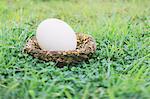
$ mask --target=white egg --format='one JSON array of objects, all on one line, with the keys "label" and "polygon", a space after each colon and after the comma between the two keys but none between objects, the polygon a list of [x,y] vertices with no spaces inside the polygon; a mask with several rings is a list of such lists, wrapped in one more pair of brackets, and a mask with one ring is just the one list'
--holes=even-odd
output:
[{"label": "white egg", "polygon": [[76,35],[74,31],[68,24],[61,20],[52,18],[53,19],[47,19],[40,23],[37,29],[36,34],[36,38],[39,45],[42,49],[50,51],[64,51],[75,50],[77,45],[77,40]]}]

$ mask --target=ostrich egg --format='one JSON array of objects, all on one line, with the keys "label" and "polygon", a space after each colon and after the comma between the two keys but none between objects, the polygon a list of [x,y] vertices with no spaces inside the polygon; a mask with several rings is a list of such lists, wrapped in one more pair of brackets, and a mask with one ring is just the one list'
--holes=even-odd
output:
[{"label": "ostrich egg", "polygon": [[49,51],[64,51],[75,50],[77,45],[77,40],[76,35],[73,29],[65,22],[61,20],[52,18],[53,19],[47,19],[43,21],[39,24],[37,29],[36,32],[36,38],[39,45],[41,49]]}]

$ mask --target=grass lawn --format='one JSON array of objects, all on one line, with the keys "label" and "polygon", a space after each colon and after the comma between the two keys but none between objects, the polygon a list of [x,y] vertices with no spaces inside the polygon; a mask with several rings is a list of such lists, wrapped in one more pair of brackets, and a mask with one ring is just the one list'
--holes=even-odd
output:
[{"label": "grass lawn", "polygon": [[[150,5],[150,0],[0,0],[0,99],[55,99],[59,98],[78,99],[145,99],[150,99]],[[75,66],[68,65],[63,68],[59,68],[55,66],[55,63],[51,62],[45,62],[35,58],[22,52],[22,50],[27,40],[34,35],[38,24],[43,20],[47,18],[53,18],[51,17],[61,19],[68,23],[77,32],[81,32],[92,35],[96,40],[97,46],[97,50],[92,59],[88,62],[84,62]]]}]

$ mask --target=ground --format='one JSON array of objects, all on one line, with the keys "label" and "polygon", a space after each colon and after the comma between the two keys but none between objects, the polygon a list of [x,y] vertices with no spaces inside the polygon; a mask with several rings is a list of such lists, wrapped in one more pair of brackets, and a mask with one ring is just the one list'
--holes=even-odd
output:
[{"label": "ground", "polygon": [[[150,0],[0,0],[0,99],[7,99],[47,99],[64,98],[75,99],[115,99],[150,99],[150,5]],[[97,51],[88,62],[84,62],[75,66],[68,65],[63,68],[59,68],[52,62],[46,62],[33,58],[33,57],[22,52],[22,50],[27,40],[35,34],[37,26],[40,22],[47,18],[58,18],[63,20],[69,24],[76,32],[80,32],[92,35],[96,39],[97,47]]]}]

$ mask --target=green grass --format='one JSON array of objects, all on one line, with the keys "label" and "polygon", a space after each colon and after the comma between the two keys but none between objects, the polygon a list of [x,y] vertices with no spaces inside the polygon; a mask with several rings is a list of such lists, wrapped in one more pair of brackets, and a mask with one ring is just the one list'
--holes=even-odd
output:
[{"label": "green grass", "polygon": [[[58,98],[81,99],[150,99],[150,9],[150,0],[42,0],[0,0],[0,99],[29,99],[31,98],[42,99]],[[73,67],[71,66],[66,66],[62,68],[55,67],[55,63],[51,62],[46,62],[33,58],[33,57],[22,52],[23,47],[29,38],[34,35],[38,24],[43,20],[52,17],[62,19],[72,26],[73,29],[77,32],[81,32],[92,35],[96,39],[97,45],[97,52],[89,62],[84,62]]]}]

